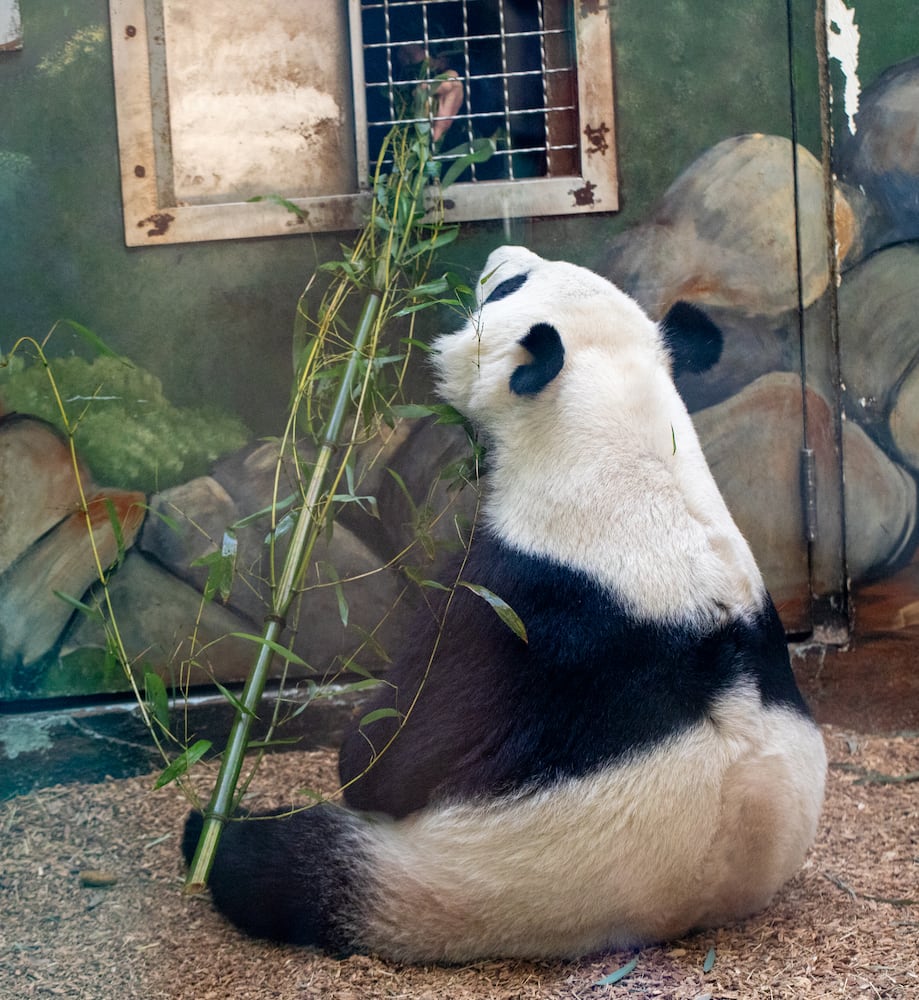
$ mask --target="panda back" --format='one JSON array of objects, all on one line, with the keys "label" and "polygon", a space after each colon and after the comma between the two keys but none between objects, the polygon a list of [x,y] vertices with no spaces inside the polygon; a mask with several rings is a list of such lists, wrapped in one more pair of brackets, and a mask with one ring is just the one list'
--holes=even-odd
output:
[{"label": "panda back", "polygon": [[[409,715],[402,730],[362,780],[350,788],[349,802],[356,807],[404,816],[435,799],[463,799],[495,796],[586,776],[654,752],[715,719],[724,701],[741,694],[751,713],[777,711],[807,718],[807,710],[794,683],[781,623],[767,596],[756,615],[702,625],[697,619],[678,624],[636,618],[616,595],[583,573],[551,560],[514,549],[485,529],[477,531],[462,577],[491,591],[512,607],[526,627],[526,642],[505,625],[486,602],[462,586],[454,592],[441,627],[427,614],[411,632],[387,678],[389,683],[370,708],[391,707]],[[341,775],[346,781],[365,770],[370,761],[369,747],[385,745],[398,727],[391,716],[369,726],[344,742]]]}]

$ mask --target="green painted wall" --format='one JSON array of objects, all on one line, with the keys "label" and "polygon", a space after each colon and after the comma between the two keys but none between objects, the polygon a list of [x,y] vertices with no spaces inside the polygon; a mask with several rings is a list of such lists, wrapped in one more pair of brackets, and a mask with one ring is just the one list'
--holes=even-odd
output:
[{"label": "green painted wall", "polygon": [[[205,398],[236,410],[256,434],[275,431],[287,392],[293,304],[314,263],[334,252],[334,236],[300,237],[128,250],[123,245],[107,4],[101,0],[34,0],[23,9],[25,49],[0,55],[0,258],[3,268],[0,301],[0,349],[7,351],[18,336],[42,337],[58,317],[77,319],[162,379],[169,398],[186,405]],[[471,225],[455,254],[473,270],[485,251],[508,237],[596,264],[610,235],[641,218],[677,174],[717,140],[751,130],[791,136],[786,0],[741,5],[724,0],[657,0],[653,3],[619,0],[611,5],[615,42],[618,140],[622,210],[616,217]],[[919,23],[911,0],[874,0],[856,5],[861,34],[861,79],[864,87],[887,66],[919,51]],[[812,5],[795,0],[796,72],[801,87],[799,140],[818,155]],[[57,335],[54,343],[61,353],[77,346],[67,335]]]},{"label": "green painted wall", "polygon": [[[164,396],[178,407],[214,406],[245,424],[251,439],[280,432],[285,417],[291,378],[291,340],[296,300],[315,265],[338,254],[338,234],[128,249],[124,246],[107,3],[102,0],[33,0],[23,9],[24,50],[0,55],[0,353],[5,354],[21,336],[42,340],[58,319],[69,318],[96,332],[109,346],[161,380]],[[621,235],[645,222],[668,187],[722,140],[752,132],[790,138],[796,124],[798,141],[819,159],[821,146],[814,0],[764,0],[752,5],[723,0],[612,0],[621,210],[613,215],[468,224],[442,262],[452,270],[475,275],[489,250],[505,242],[522,243],[547,256],[565,257],[608,274]],[[850,0],[861,35],[859,78],[865,89],[890,66],[919,54],[919,25],[914,0]],[[726,381],[720,400],[771,367],[793,376],[797,362],[797,315],[774,321],[772,314],[753,322],[741,309],[733,328],[775,355],[755,362],[735,384]],[[820,349],[811,355],[827,368],[830,342],[825,303],[816,305],[805,321]],[[89,354],[74,330],[62,325],[48,344],[51,355]],[[856,543],[864,525],[854,517],[847,530]],[[152,489],[114,476],[103,484]],[[835,103],[833,128],[843,129],[842,108]],[[797,479],[787,492],[790,512],[796,502]],[[842,78],[833,64],[829,75],[838,91]],[[431,317],[428,328],[452,320]]]},{"label": "green painted wall", "polygon": [[[300,237],[128,250],[123,246],[107,4],[100,0],[35,0],[24,9],[24,50],[0,55],[0,260],[4,261],[0,310],[0,349],[7,351],[18,336],[42,337],[61,316],[81,322],[163,381],[167,396],[181,406],[207,399],[234,410],[256,434],[275,432],[287,397],[293,305],[314,263],[335,251],[335,236]],[[613,5],[623,211],[616,217],[472,225],[454,254],[474,271],[486,251],[509,238],[592,264],[599,259],[609,235],[641,217],[678,172],[718,139],[748,130],[790,135],[784,0],[749,5],[662,0],[653,6],[633,0]],[[72,335],[58,333],[51,351],[80,349]]]}]

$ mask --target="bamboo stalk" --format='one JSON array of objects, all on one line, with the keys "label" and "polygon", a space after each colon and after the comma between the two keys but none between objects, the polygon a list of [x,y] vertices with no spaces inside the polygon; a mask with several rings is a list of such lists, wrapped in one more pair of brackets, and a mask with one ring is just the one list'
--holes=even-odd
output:
[{"label": "bamboo stalk", "polygon": [[[372,332],[389,315],[392,274],[406,268],[406,262],[418,256],[411,245],[424,214],[423,197],[431,155],[430,138],[418,130],[395,129],[385,138],[372,183],[377,196],[372,203],[370,217],[353,251],[351,261],[367,257],[373,262],[369,287],[348,354],[348,361],[325,428],[299,517],[273,595],[271,612],[266,618],[259,653],[249,675],[232,726],[215,787],[205,812],[202,832],[184,885],[187,893],[201,892],[207,883],[222,829],[229,819],[253,720],[260,702],[289,605],[300,582],[323,521],[317,515],[329,465],[338,445],[344,420],[350,408],[358,365]],[[493,150],[493,141],[485,147],[479,144],[458,157],[453,169],[457,174],[468,162],[478,162]],[[382,166],[391,147],[395,161],[402,161],[403,167],[385,176]],[[375,244],[381,229],[385,234],[382,247]],[[438,202],[435,214],[442,221],[442,202]],[[433,241],[426,252],[433,256]],[[342,303],[338,297],[333,314]],[[362,391],[358,409],[364,404]]]},{"label": "bamboo stalk", "polygon": [[234,793],[238,782],[253,720],[262,697],[274,655],[273,647],[282,633],[284,619],[311,552],[318,528],[314,513],[322,493],[329,464],[337,445],[349,404],[359,361],[377,317],[383,293],[375,288],[369,291],[360,316],[345,373],[342,378],[310,479],[303,508],[296,524],[273,597],[271,613],[267,616],[258,655],[249,674],[222,758],[216,785],[205,813],[203,826],[185,884],[186,894],[204,890],[214,860],[222,829],[230,817]]}]

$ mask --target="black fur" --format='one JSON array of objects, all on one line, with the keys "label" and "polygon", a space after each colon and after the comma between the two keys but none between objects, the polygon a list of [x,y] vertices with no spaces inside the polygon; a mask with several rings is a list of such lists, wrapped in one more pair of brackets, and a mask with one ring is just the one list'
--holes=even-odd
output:
[{"label": "black fur", "polygon": [[[347,802],[357,808],[404,816],[434,800],[494,795],[585,774],[653,746],[704,719],[716,698],[744,677],[759,687],[764,704],[781,704],[807,714],[791,672],[783,629],[770,600],[756,619],[707,630],[630,620],[617,599],[583,575],[543,558],[518,553],[480,529],[464,572],[466,578],[499,594],[523,618],[530,642],[520,640],[483,600],[461,587],[455,595],[433,665],[405,727],[386,752],[346,793]],[[434,616],[403,645],[402,657],[386,677],[390,683],[367,709],[387,706],[406,713],[420,686],[437,630]],[[340,769],[344,782],[356,777],[371,763],[369,740],[380,749],[394,733],[398,721],[386,717],[348,735],[341,750]]]},{"label": "black fur", "polygon": [[487,297],[484,303],[493,303],[509,296],[523,286],[527,279],[527,274],[523,273],[507,279],[499,283]]},{"label": "black fur", "polygon": [[[528,642],[517,636],[482,598],[459,586],[451,596],[437,590],[403,641],[377,697],[360,711],[394,707],[405,723],[386,715],[362,728],[356,720],[342,746],[339,764],[348,810],[324,804],[291,817],[227,824],[209,882],[215,905],[248,934],[344,952],[360,948],[373,919],[375,883],[366,824],[386,821],[367,812],[401,818],[430,804],[461,800],[484,802],[499,795],[545,789],[564,779],[586,777],[653,750],[708,718],[720,696],[743,682],[755,686],[764,706],[781,706],[807,716],[790,667],[783,629],[769,597],[756,616],[720,625],[669,624],[634,618],[619,598],[585,574],[541,556],[523,554],[479,526],[463,569],[463,578],[499,594],[525,622]],[[682,302],[670,310],[662,326],[676,371],[700,371],[718,362],[721,334],[702,312]],[[565,349],[557,329],[537,322],[519,342],[533,358],[509,375],[510,392],[532,398],[549,386],[565,365]],[[526,273],[499,283],[486,301],[505,299],[526,284]],[[190,861],[201,829],[200,816],[189,817],[182,848]],[[552,886],[547,886],[547,906],[552,906]]]},{"label": "black fur", "polygon": [[512,374],[509,381],[511,391],[518,395],[535,395],[542,391],[562,370],[565,352],[560,335],[554,327],[546,323],[540,323],[534,325],[520,341],[521,345],[529,351],[533,358],[532,362],[517,367]]},{"label": "black fur", "polygon": [[723,337],[719,328],[701,309],[682,301],[676,303],[667,313],[662,323],[662,330],[672,358],[674,377],[686,372],[698,373],[706,371],[715,365],[720,358],[723,344]]},{"label": "black fur", "polygon": [[[319,805],[292,815],[286,810],[263,814],[277,819],[252,818],[228,823],[223,831],[208,883],[214,904],[232,923],[252,936],[305,945],[314,945],[340,955],[354,950],[350,932],[338,922],[337,915],[348,912],[356,895],[359,857],[346,833],[356,820],[346,811],[332,805]],[[204,821],[200,813],[192,812],[186,820],[182,848],[187,863],[191,863]]]}]

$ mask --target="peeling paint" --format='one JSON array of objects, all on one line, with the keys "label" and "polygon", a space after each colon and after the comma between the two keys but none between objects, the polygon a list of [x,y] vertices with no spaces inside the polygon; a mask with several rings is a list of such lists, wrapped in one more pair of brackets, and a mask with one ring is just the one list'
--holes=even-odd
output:
[{"label": "peeling paint", "polygon": [[0,728],[0,748],[2,755],[9,759],[14,759],[21,754],[43,751],[51,748],[53,742],[50,731],[55,726],[50,720],[26,716],[11,716],[3,718]]},{"label": "peeling paint", "polygon": [[858,111],[861,88],[858,75],[860,33],[855,21],[855,10],[847,8],[844,0],[827,0],[826,11],[826,21],[829,58],[838,60],[845,80],[843,102],[850,132],[855,135],[856,129],[855,116]]},{"label": "peeling paint", "polygon": [[103,53],[108,39],[107,31],[100,23],[79,29],[53,55],[42,58],[37,66],[38,72],[54,78],[84,57]]}]

